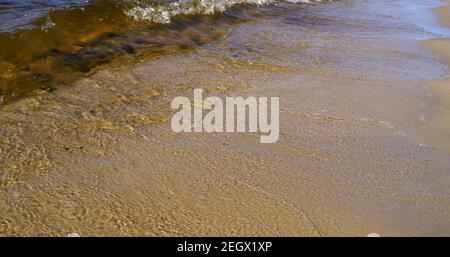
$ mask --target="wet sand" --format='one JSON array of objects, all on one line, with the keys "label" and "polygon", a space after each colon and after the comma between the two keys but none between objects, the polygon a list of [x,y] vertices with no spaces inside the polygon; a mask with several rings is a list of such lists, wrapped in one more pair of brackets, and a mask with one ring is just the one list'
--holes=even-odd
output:
[{"label": "wet sand", "polygon": [[[0,235],[49,235],[62,236],[75,232],[83,236],[142,235],[224,236],[235,235],[306,236],[364,236],[370,233],[378,233],[385,236],[448,235],[450,231],[450,154],[433,145],[423,144],[412,130],[433,119],[439,106],[434,97],[436,92],[428,87],[428,80],[445,76],[449,72],[421,44],[420,40],[435,37],[406,18],[409,11],[403,7],[420,1],[379,1],[346,0],[337,2],[294,9],[285,15],[257,18],[234,27],[226,38],[200,48],[137,63],[132,66],[112,65],[78,81],[74,85],[20,100],[4,107],[0,113],[1,130],[0,139]],[[280,141],[274,145],[260,144],[258,134],[212,134],[194,133],[174,134],[170,128],[170,103],[175,95],[191,96],[198,86],[217,96],[279,96],[281,104]]]},{"label": "wet sand", "polygon": [[[448,18],[448,14],[450,11],[450,6],[444,6],[442,7],[438,7],[434,9],[434,11],[438,16],[439,22],[445,26],[450,27],[450,21]],[[447,0],[441,0],[444,2],[449,3],[449,1]]]},{"label": "wet sand", "polygon": [[[435,113],[431,120],[411,129],[423,143],[431,145],[448,153],[450,153],[450,80],[447,75],[446,78],[438,80],[433,80],[429,82],[429,86],[433,89],[435,98],[434,103]],[[440,37],[431,39],[424,42],[424,45],[431,50],[437,60],[444,65],[450,70],[450,42],[449,38],[450,34],[447,33]],[[437,15],[439,22],[448,27],[450,27],[449,17],[450,17],[450,7],[448,5],[432,9]]]},{"label": "wet sand", "polygon": [[[412,128],[412,132],[416,134],[420,141],[442,150],[450,154],[450,79],[444,79],[442,80],[434,80],[429,82],[429,86],[433,89],[435,99],[434,102],[434,109],[435,113],[431,118],[431,120]],[[450,41],[447,39],[433,39],[425,42],[424,45],[430,49],[442,63],[450,67],[448,60],[450,60],[449,49],[450,51]]]}]

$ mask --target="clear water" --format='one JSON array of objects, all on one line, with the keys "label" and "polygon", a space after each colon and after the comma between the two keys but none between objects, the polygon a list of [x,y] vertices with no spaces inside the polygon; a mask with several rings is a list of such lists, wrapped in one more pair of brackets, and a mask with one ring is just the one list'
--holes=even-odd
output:
[{"label": "clear water", "polygon": [[90,0],[37,0],[33,1],[27,0],[5,0],[0,2],[0,32],[11,32],[22,29],[29,29],[33,28],[33,21],[39,18],[45,17],[50,12],[59,9],[68,8],[88,4]]},{"label": "clear water", "polygon": [[[203,45],[226,36],[233,23],[251,20],[254,16],[276,15],[295,5],[308,2],[308,0],[191,0],[169,1],[121,1],[107,0],[87,1],[76,0],[66,1],[62,0],[44,1],[14,1],[0,1],[0,4],[0,92],[0,104],[30,94],[37,90],[51,90],[55,87],[70,83],[79,76],[90,72],[101,65],[125,55],[150,57]],[[275,6],[280,4],[285,6],[280,9]]]}]

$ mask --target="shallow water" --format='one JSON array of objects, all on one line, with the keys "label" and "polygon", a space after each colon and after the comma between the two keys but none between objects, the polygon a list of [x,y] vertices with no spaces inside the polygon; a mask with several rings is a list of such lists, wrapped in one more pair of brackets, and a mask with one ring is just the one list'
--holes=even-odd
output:
[{"label": "shallow water", "polygon": [[89,3],[89,0],[40,0],[34,1],[24,0],[4,0],[0,2],[0,20],[2,21],[0,24],[0,33],[11,32],[24,29],[32,29],[34,26],[33,22],[38,19],[46,16],[48,13],[57,9],[69,8],[82,5]]},{"label": "shallow water", "polygon": [[[404,6],[389,0],[345,0],[339,2],[311,6],[286,4],[268,7],[232,9],[240,18],[236,20],[228,15],[179,17],[190,29],[177,30],[157,29],[178,26],[176,22],[149,31],[175,43],[182,33],[198,35],[210,34],[210,25],[217,21],[217,30],[227,34],[205,44],[197,37],[186,36],[188,42],[196,42],[192,48],[181,49],[176,45],[163,56],[153,58],[154,51],[133,54],[123,53],[112,63],[126,63],[131,65],[111,65],[51,92],[39,91],[35,96],[17,100],[3,107],[0,116],[0,235],[65,235],[75,232],[81,235],[278,235],[286,236],[349,235],[365,236],[370,233],[385,235],[448,235],[450,230],[449,155],[418,142],[404,131],[404,127],[428,117],[433,100],[429,96],[425,80],[447,74],[447,70],[434,60],[415,40],[433,35],[397,13],[406,14]],[[281,136],[278,144],[260,145],[256,134],[174,134],[170,128],[170,102],[176,96],[192,96],[192,89],[198,86],[217,96],[281,96]],[[118,33],[99,42],[128,43]],[[139,35],[145,31],[133,30],[130,35]],[[400,1],[418,4],[422,0]]]},{"label": "shallow water", "polygon": [[[224,1],[213,0],[203,1],[125,1],[99,0],[97,1],[35,1],[31,2],[13,1],[1,1],[0,18],[4,21],[0,27],[0,99],[4,103],[22,96],[38,93],[42,91],[51,91],[60,86],[72,82],[81,75],[91,72],[96,68],[122,56],[138,59],[143,56],[147,58],[193,48],[224,38],[235,23],[245,22],[254,18],[281,14],[291,9],[294,4],[288,5],[281,1],[258,1],[246,0]],[[277,2],[283,6],[274,7]],[[296,3],[302,1],[290,1]]]}]

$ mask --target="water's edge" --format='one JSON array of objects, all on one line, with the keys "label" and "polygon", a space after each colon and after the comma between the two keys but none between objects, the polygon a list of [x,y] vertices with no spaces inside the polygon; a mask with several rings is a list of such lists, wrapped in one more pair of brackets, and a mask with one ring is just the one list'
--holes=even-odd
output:
[{"label": "water's edge", "polygon": [[[429,121],[420,124],[411,128],[412,133],[415,134],[422,143],[437,148],[450,154],[450,78],[447,74],[446,78],[442,79],[432,80],[428,82],[429,87],[432,89],[435,100],[433,101],[434,105],[434,114]],[[450,39],[448,34],[445,34],[440,37],[430,39],[423,41],[423,45],[434,55],[435,59],[445,66],[446,66],[448,71],[450,71]],[[433,8],[433,12],[437,16],[437,20],[440,25],[446,28],[450,28],[450,23],[448,23],[448,17],[450,17],[450,0],[442,0],[446,5],[441,7]]]},{"label": "water's edge", "polygon": [[0,33],[0,101],[0,105],[5,104],[15,99],[54,90],[59,87],[70,84],[84,75],[89,74],[102,66],[120,58],[129,59],[117,61],[123,63],[132,62],[139,59],[171,54],[204,45],[223,38],[227,35],[233,24],[250,21],[257,16],[271,15],[271,6],[278,4],[294,4],[313,3],[318,1],[289,0],[283,1],[274,0],[192,1],[177,1],[150,3],[131,1],[97,0],[81,6],[77,5],[49,11],[44,17],[36,18],[27,28]]},{"label": "water's edge", "polygon": [[[420,7],[423,0],[345,0],[294,11],[241,23],[224,38],[178,55],[169,54],[133,65],[107,68],[75,81],[73,85],[20,100],[4,107],[0,113],[0,235],[46,235],[63,236],[74,232],[84,236],[226,235],[287,236],[365,236],[371,232],[384,236],[409,235],[448,235],[450,228],[449,158],[447,153],[419,144],[414,137],[403,131],[402,124],[415,124],[432,103],[427,97],[426,81],[446,72],[417,40],[433,36],[406,19],[408,12],[404,7],[411,3]],[[193,88],[203,88],[212,96],[280,96],[280,142],[271,145],[259,144],[258,135],[250,133],[173,133],[170,126],[172,99],[177,96],[192,98]],[[200,44],[204,39],[190,30]]]}]

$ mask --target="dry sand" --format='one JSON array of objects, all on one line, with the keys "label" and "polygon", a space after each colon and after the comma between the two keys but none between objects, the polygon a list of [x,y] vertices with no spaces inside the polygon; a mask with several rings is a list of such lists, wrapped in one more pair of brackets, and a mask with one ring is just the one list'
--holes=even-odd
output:
[{"label": "dry sand", "polygon": [[[435,116],[436,102],[426,80],[445,75],[446,71],[416,39],[433,36],[405,18],[403,6],[417,1],[346,0],[297,10],[281,16],[259,19],[237,26],[226,39],[195,50],[143,62],[131,67],[110,67],[77,82],[72,86],[7,105],[0,113],[1,131],[0,142],[0,235],[64,235],[75,233],[82,235],[183,235],[360,236],[376,233],[386,236],[399,235],[448,235],[450,231],[450,158],[447,152],[420,143],[408,130]],[[193,88],[204,87],[211,95],[279,96],[281,103],[281,137],[278,144],[261,145],[257,134],[174,134],[170,128],[170,101],[177,95],[191,96]]]}]

